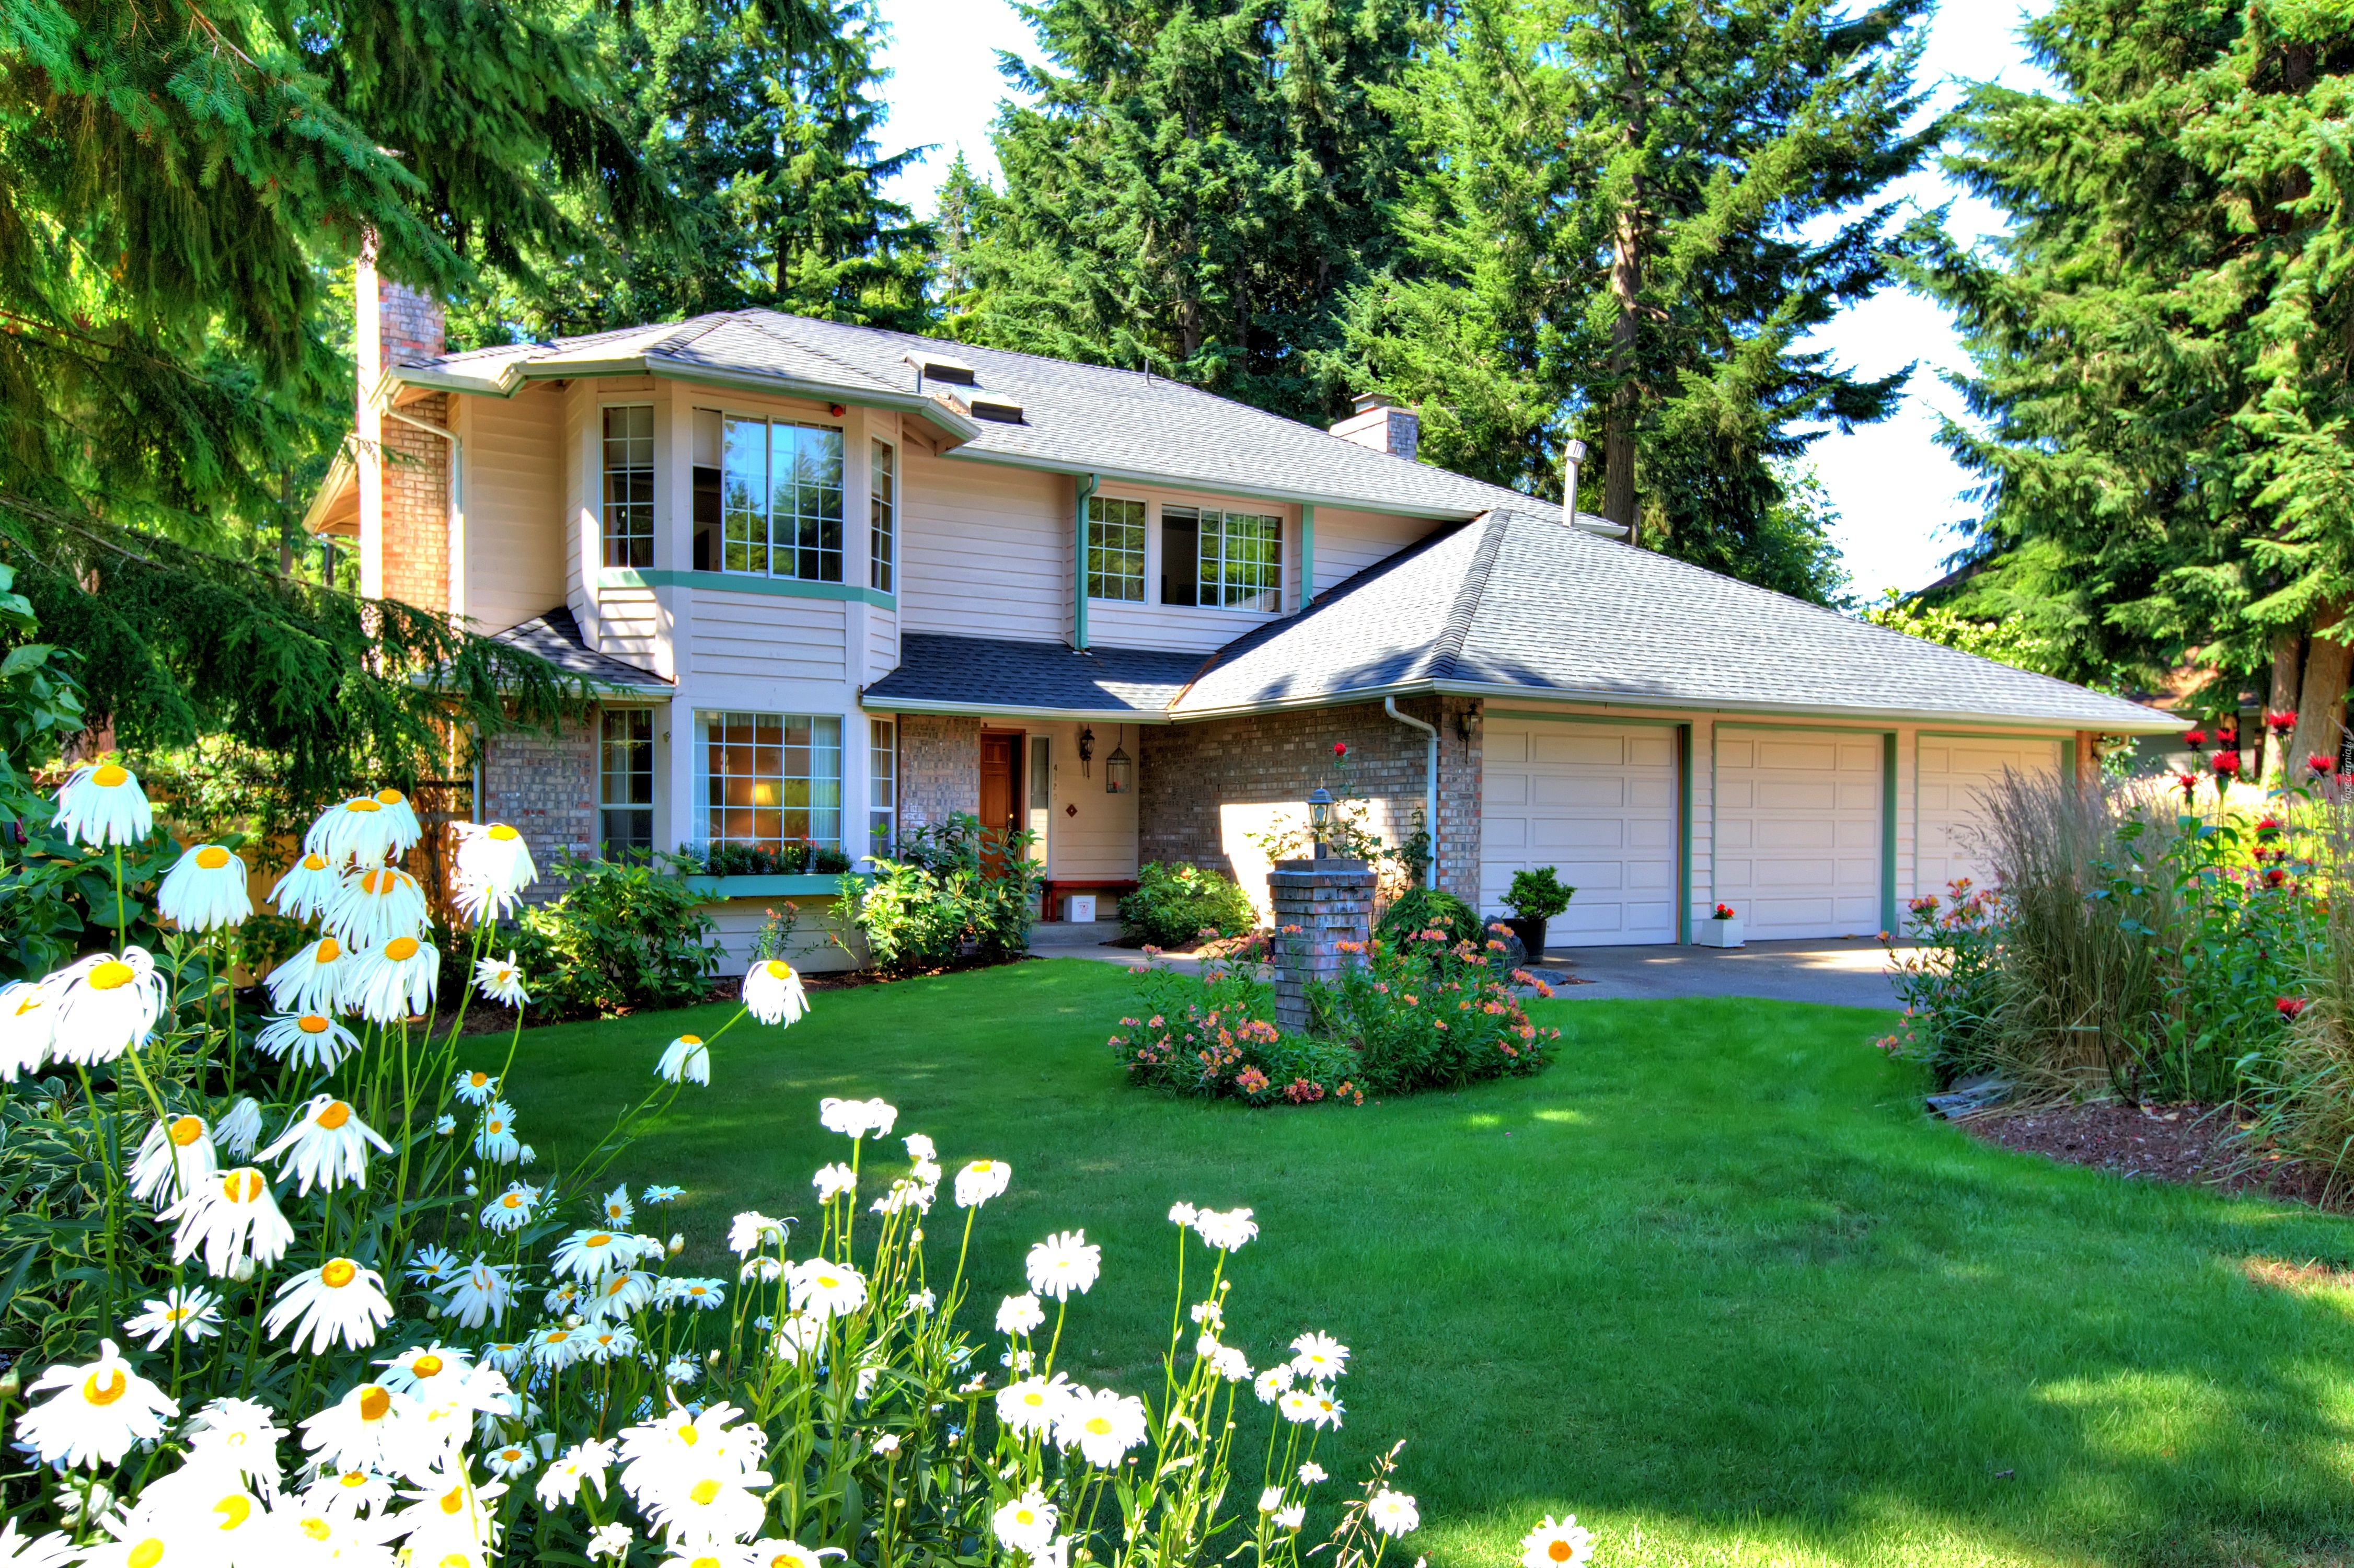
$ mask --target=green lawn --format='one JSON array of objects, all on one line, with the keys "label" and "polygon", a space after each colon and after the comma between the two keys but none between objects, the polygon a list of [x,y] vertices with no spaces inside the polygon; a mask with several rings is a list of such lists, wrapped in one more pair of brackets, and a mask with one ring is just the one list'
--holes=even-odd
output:
[{"label": "green lawn", "polygon": [[[1264,1234],[1237,1258],[1233,1334],[1257,1363],[1302,1328],[1328,1328],[1353,1349],[1338,1478],[1397,1436],[1427,1524],[1417,1543],[1438,1568],[1502,1567],[1536,1515],[1570,1510],[1602,1533],[1608,1564],[2344,1563],[2354,1530],[2354,1291],[2292,1292],[2247,1281],[2247,1258],[2354,1264],[2346,1222],[2282,1207],[2120,1181],[1983,1148],[1921,1118],[1913,1074],[1868,1047],[1885,1014],[1755,1001],[1553,1002],[1535,1011],[1565,1032],[1559,1064],[1539,1078],[1376,1106],[1282,1113],[1172,1100],[1126,1088],[1101,1040],[1129,996],[1118,968],[1064,960],[820,996],[812,1016],[787,1033],[737,1027],[716,1051],[715,1077],[623,1159],[631,1178],[687,1185],[682,1224],[707,1253],[737,1207],[808,1213],[810,1171],[843,1150],[814,1122],[820,1095],[885,1095],[956,1164],[983,1153],[1013,1162],[1014,1190],[986,1212],[975,1247],[981,1329],[1032,1240],[1074,1225],[1105,1246],[1105,1278],[1074,1314],[1064,1361],[1081,1380],[1141,1383],[1168,1330],[1172,1200],[1256,1208]],[[561,1160],[643,1086],[661,1045],[684,1027],[709,1033],[731,1010],[716,1008],[527,1034],[513,1082],[524,1134]]]}]

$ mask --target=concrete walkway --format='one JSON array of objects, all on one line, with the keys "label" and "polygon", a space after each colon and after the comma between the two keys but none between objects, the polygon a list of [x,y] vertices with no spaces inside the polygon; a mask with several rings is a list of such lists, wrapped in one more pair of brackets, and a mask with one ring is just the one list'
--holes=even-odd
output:
[{"label": "concrete walkway", "polygon": [[[1875,938],[1760,941],[1729,951],[1694,947],[1656,946],[1554,948],[1541,966],[1594,983],[1562,986],[1556,993],[1566,1000],[1655,999],[1688,996],[1735,996],[1876,1008],[1899,1006],[1889,975],[1887,955]],[[1034,927],[1029,952],[1036,957],[1081,959],[1133,966],[1145,962],[1140,950],[1106,945],[1118,939],[1118,921],[1087,923],[1041,922]],[[1199,972],[1199,960],[1172,957],[1160,962],[1182,973]]]},{"label": "concrete walkway", "polygon": [[1733,950],[1672,946],[1599,947],[1553,949],[1545,965],[1591,983],[1560,987],[1556,993],[1566,999],[1651,999],[1690,996],[1734,996],[1875,1008],[1900,1006],[1890,974],[1888,954],[1875,938],[1755,941]]}]

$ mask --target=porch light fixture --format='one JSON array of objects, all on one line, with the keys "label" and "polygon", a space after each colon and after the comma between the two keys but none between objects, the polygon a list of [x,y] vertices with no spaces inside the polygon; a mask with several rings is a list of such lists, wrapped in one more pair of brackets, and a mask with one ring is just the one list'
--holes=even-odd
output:
[{"label": "porch light fixture", "polygon": [[1094,747],[1094,738],[1091,727],[1082,729],[1077,740],[1077,753],[1082,765],[1083,776],[1091,776],[1090,765]]},{"label": "porch light fixture", "polygon": [[1327,835],[1330,826],[1333,800],[1328,790],[1320,785],[1308,798],[1314,845],[1313,858],[1320,860],[1328,857]]},{"label": "porch light fixture", "polygon": [[1129,792],[1132,783],[1132,762],[1123,747],[1118,746],[1107,758],[1106,790],[1107,794],[1119,794]]}]

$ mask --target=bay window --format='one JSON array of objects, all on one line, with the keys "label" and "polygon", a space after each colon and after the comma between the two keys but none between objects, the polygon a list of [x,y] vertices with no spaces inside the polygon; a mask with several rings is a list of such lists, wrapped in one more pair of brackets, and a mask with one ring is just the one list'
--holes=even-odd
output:
[{"label": "bay window", "polygon": [[839,429],[727,415],[723,423],[720,498],[723,571],[833,583],[843,582],[843,441]]}]

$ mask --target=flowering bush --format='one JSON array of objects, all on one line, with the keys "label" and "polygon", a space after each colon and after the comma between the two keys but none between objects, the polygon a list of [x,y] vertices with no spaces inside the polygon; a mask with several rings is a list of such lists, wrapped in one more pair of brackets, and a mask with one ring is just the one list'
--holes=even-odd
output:
[{"label": "flowering bush", "polygon": [[[984,1340],[962,1327],[973,1229],[1013,1177],[1003,1162],[979,1159],[949,1178],[928,1136],[903,1137],[905,1161],[879,1159],[898,1111],[885,1101],[821,1100],[818,1119],[851,1147],[816,1174],[810,1222],[745,1210],[731,1224],[732,1277],[672,1273],[684,1240],[649,1223],[682,1189],[603,1183],[642,1118],[712,1078],[715,1042],[681,1034],[654,1065],[654,1085],[578,1169],[533,1182],[502,1065],[461,1060],[459,1038],[416,1032],[440,980],[417,886],[389,863],[419,832],[390,791],[332,809],[272,899],[324,931],[267,978],[274,1015],[241,1020],[203,963],[206,947],[248,915],[243,864],[217,844],[187,849],[154,892],[177,930],[165,953],[96,954],[0,999],[15,1177],[43,1171],[41,1226],[77,1259],[46,1279],[41,1343],[28,1344],[14,1437],[35,1468],[6,1479],[0,1562],[55,1568],[480,1566],[500,1561],[818,1568],[823,1562],[1201,1564],[1239,1557],[1294,1568],[1319,1552],[1340,1568],[1378,1568],[1387,1543],[1419,1526],[1415,1499],[1391,1487],[1394,1448],[1312,1550],[1304,1544],[1321,1435],[1341,1425],[1347,1348],[1311,1332],[1257,1369],[1231,1319],[1230,1258],[1258,1234],[1250,1211],[1178,1207],[1178,1301],[1157,1398],[1075,1383],[1055,1363],[1068,1310],[1098,1277],[1101,1252],[1076,1230],[1038,1243]],[[535,873],[512,829],[468,828],[457,862],[475,947]],[[101,845],[152,832],[134,778],[113,765],[80,770],[66,786],[61,830]],[[808,1006],[790,965],[764,959],[746,975],[737,1021],[791,1024]],[[1233,1443],[1253,1404],[1267,1408],[1269,1467],[1255,1507],[1227,1508]],[[1583,1562],[1591,1538],[1549,1518],[1523,1543],[1532,1562]],[[476,987],[513,1004],[526,982],[513,961],[480,958]],[[927,1224],[944,1195],[953,1200],[954,1266],[928,1251]]]},{"label": "flowering bush", "polygon": [[1137,969],[1138,1000],[1108,1043],[1135,1083],[1209,1097],[1235,1097],[1254,1105],[1304,1104],[1334,1096],[1362,1103],[1362,1089],[1350,1078],[1354,1058],[1330,1041],[1279,1032],[1273,1021],[1273,988],[1257,978],[1257,952],[1204,959],[1199,978],[1161,965],[1148,948],[1148,963]]},{"label": "flowering bush", "polygon": [[1372,1093],[1400,1094],[1538,1072],[1547,1065],[1560,1030],[1533,1024],[1512,988],[1520,984],[1549,998],[1550,987],[1504,965],[1505,944],[1492,936],[1478,946],[1435,926],[1393,942],[1376,937],[1361,962],[1343,969],[1336,984],[1310,986],[1310,1004],[1320,1030],[1346,1045],[1353,1058],[1356,1086]]}]

